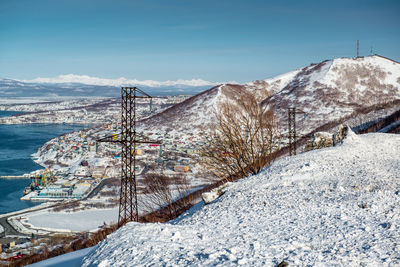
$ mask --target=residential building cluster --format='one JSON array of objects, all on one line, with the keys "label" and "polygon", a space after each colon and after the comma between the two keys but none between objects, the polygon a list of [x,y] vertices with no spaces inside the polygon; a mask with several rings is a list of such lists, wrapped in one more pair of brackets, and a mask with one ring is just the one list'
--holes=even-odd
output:
[{"label": "residential building cluster", "polygon": [[[121,168],[121,146],[115,142],[98,142],[98,140],[108,136],[117,136],[121,131],[121,124],[117,118],[119,114],[115,111],[106,122],[90,128],[62,135],[47,142],[32,157],[34,161],[51,171],[53,180],[43,184],[35,182],[26,190],[26,194],[22,199],[37,200],[82,199],[90,193],[104,178],[119,177]],[[178,174],[193,175],[198,169],[196,158],[198,146],[203,143],[200,135],[190,132],[180,133],[173,131],[147,131],[140,131],[139,135],[155,141],[149,144],[138,144],[135,152],[137,157],[137,175],[144,175],[150,172],[164,172],[168,174]],[[142,103],[138,107],[138,118],[144,118],[152,113],[148,104]],[[167,101],[172,101],[168,98],[160,98],[153,106],[156,110]],[[171,100],[180,101],[186,97],[182,96]],[[32,182],[37,173],[31,173]],[[66,110],[62,114],[68,114]]]}]

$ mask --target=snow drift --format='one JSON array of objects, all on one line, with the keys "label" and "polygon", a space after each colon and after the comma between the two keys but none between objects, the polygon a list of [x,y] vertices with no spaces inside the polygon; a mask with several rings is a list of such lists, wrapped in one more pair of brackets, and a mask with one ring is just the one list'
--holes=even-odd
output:
[{"label": "snow drift", "polygon": [[369,266],[400,265],[400,190],[400,156],[400,136],[385,134],[368,134],[361,136],[350,135],[341,146],[312,151],[296,156],[283,158],[268,167],[258,175],[249,177],[232,184],[222,196],[209,205],[198,204],[176,220],[166,224],[148,224],[130,223],[109,236],[83,259],[82,266],[147,266],[152,265],[175,266],[215,266],[226,266],[243,264],[249,266],[273,266],[284,260],[291,265],[320,265]]}]

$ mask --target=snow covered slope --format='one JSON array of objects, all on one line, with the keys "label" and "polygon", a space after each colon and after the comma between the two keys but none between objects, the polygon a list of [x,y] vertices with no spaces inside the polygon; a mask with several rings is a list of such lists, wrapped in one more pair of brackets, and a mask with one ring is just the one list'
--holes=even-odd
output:
[{"label": "snow covered slope", "polygon": [[206,206],[199,204],[173,222],[165,224],[146,224],[130,223],[112,234],[84,258],[82,266],[188,266],[229,266],[243,264],[247,266],[273,266],[284,260],[295,266],[330,266],[334,265],[351,266],[400,266],[400,173],[400,136],[387,134],[368,134],[360,136],[351,135],[341,146],[308,152],[292,157],[282,158],[257,175],[243,179],[233,184],[221,198]]},{"label": "snow covered slope", "polygon": [[176,129],[180,132],[195,131],[207,129],[213,121],[215,117],[214,112],[218,110],[219,104],[225,101],[248,93],[245,86],[233,84],[223,84],[214,87],[190,98],[152,117],[141,122],[142,127],[158,129],[163,128],[164,129]]},{"label": "snow covered slope", "polygon": [[217,112],[221,103],[232,100],[241,96],[245,96],[252,93],[260,102],[272,93],[276,93],[289,84],[300,70],[297,70],[268,80],[259,80],[242,85],[236,84],[224,84],[216,86],[192,97],[142,122],[142,126],[156,129],[165,128],[178,129],[182,131],[188,130],[192,131],[208,129],[215,119],[215,112]]},{"label": "snow covered slope", "polygon": [[378,56],[369,56],[371,57],[349,58],[341,58],[322,62],[318,64],[313,64],[300,70],[287,85],[269,99],[264,100],[264,104],[272,104],[284,118],[287,107],[295,106],[308,114],[308,118],[304,122],[312,129],[330,121],[333,121],[344,117],[376,104],[386,103],[400,98],[400,64],[389,59]]},{"label": "snow covered slope", "polygon": [[55,257],[42,261],[32,264],[26,266],[33,267],[79,267],[81,261],[83,257],[93,249],[93,247],[89,247],[84,249],[72,252]]}]

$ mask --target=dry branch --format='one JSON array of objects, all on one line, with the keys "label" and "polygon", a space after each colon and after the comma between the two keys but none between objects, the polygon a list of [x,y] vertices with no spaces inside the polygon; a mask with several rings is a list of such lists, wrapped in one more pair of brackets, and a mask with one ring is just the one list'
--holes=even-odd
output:
[{"label": "dry branch", "polygon": [[281,135],[278,128],[278,121],[272,108],[268,107],[266,108],[259,104],[255,97],[251,93],[237,98],[233,101],[224,102],[221,106],[219,112],[215,112],[216,118],[216,122],[214,125],[214,130],[205,140],[205,144],[201,147],[199,155],[200,163],[204,166],[217,177],[229,181],[234,177],[244,177],[249,175],[256,174],[264,167],[272,162],[275,157],[275,153],[279,150]]}]

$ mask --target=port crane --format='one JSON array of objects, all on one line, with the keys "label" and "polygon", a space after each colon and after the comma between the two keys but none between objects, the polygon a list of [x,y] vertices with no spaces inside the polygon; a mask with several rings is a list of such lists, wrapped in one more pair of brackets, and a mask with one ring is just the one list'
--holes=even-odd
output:
[{"label": "port crane", "polygon": [[35,172],[34,177],[33,175],[32,180],[34,180],[34,184],[37,186],[39,185],[43,187],[47,187],[48,183],[48,181],[52,181],[54,177],[53,172],[49,169],[45,168],[42,174],[39,170],[39,172]]}]

